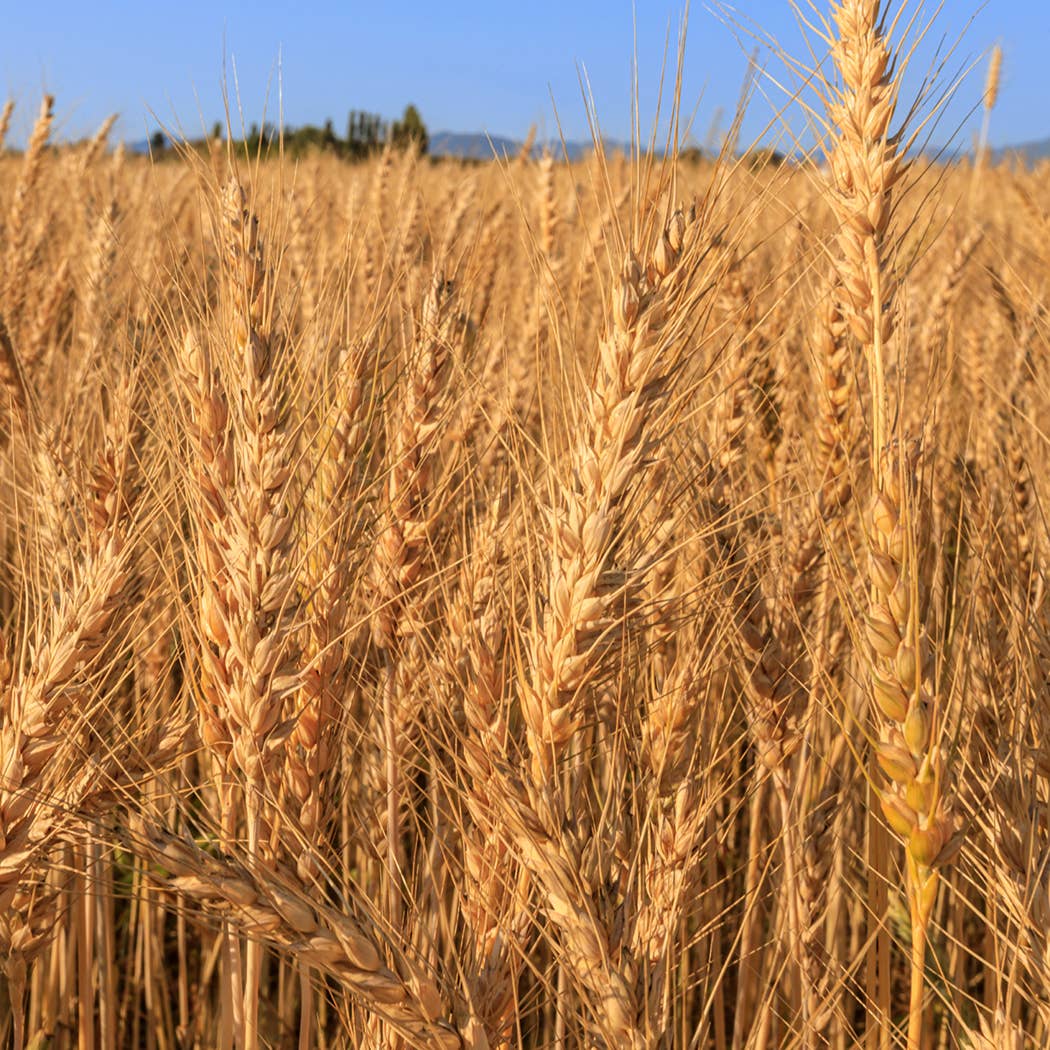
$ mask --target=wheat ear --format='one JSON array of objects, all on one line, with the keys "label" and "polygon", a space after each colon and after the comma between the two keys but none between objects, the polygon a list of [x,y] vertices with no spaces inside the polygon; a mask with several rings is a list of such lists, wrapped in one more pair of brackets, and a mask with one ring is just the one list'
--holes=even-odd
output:
[{"label": "wheat ear", "polygon": [[433,482],[440,448],[439,431],[446,402],[444,398],[452,340],[454,285],[439,270],[431,281],[417,325],[404,402],[388,454],[391,461],[386,482],[385,503],[379,524],[372,565],[375,606],[372,618],[372,636],[385,661],[382,694],[386,805],[386,849],[389,919],[396,928],[401,922],[402,845],[400,823],[405,725],[410,721],[398,677],[425,626],[425,592],[426,571],[438,518]]},{"label": "wheat ear", "polygon": [[551,512],[553,554],[546,586],[546,615],[533,631],[530,640],[532,675],[522,699],[535,783],[548,783],[559,757],[586,717],[583,700],[587,688],[607,670],[607,657],[618,649],[624,630],[624,610],[642,581],[619,570],[614,561],[624,526],[622,507],[632,490],[646,480],[645,460],[653,446],[657,404],[667,390],[676,361],[675,325],[681,320],[668,303],[676,291],[671,276],[682,262],[687,226],[683,213],[673,214],[661,241],[662,273],[654,269],[654,278],[667,282],[664,288],[648,280],[635,256],[628,252],[612,295],[611,321],[600,341],[596,376],[585,394],[585,418],[572,458],[573,485],[565,489],[562,505]]},{"label": "wheat ear", "polygon": [[294,878],[275,869],[247,867],[205,852],[188,839],[173,835],[137,815],[130,816],[126,846],[168,873],[164,881],[208,912],[233,923],[251,939],[273,945],[306,965],[330,975],[365,1005],[413,1041],[411,1045],[439,1050],[462,1050],[465,1042],[452,1026],[440,1019],[446,1008],[432,979],[414,973],[406,980],[383,965],[381,949],[358,922],[318,902],[313,894],[296,885]]},{"label": "wheat ear", "polygon": [[8,99],[0,112],[0,149],[2,149],[6,141],[10,128],[11,119],[15,105],[13,99]]},{"label": "wheat ear", "polygon": [[[49,933],[46,906],[34,908],[38,893],[25,878],[63,819],[101,791],[100,770],[89,762],[76,773],[71,767],[83,741],[81,708],[90,709],[92,666],[125,623],[133,579],[131,533],[136,484],[132,463],[133,413],[130,389],[123,385],[114,391],[112,416],[102,451],[92,470],[90,487],[76,517],[83,531],[81,556],[72,560],[69,578],[61,581],[55,599],[45,602],[33,626],[30,663],[15,667],[4,657],[0,714],[0,912],[5,913],[2,948],[16,995],[16,1041],[21,1043],[21,999],[26,957],[43,943]],[[45,459],[58,455],[52,443],[41,437]],[[48,501],[54,496],[48,487],[38,497]]]},{"label": "wheat ear", "polygon": [[884,10],[880,0],[844,0],[833,8],[837,34],[831,49],[843,86],[831,90],[830,116],[838,131],[830,159],[833,182],[831,199],[840,222],[839,247],[842,256],[843,314],[867,359],[872,401],[872,474],[875,490],[871,514],[870,607],[868,629],[873,655],[872,696],[884,722],[877,758],[892,780],[891,790],[883,795],[883,809],[891,825],[907,844],[907,893],[912,922],[911,983],[908,1028],[908,1050],[919,1050],[922,1036],[924,976],[927,930],[938,885],[936,870],[951,854],[954,829],[944,803],[943,776],[919,607],[914,525],[919,515],[911,455],[900,442],[890,443],[886,373],[888,348],[896,323],[895,242],[890,230],[895,188],[908,168],[893,124],[898,89]]},{"label": "wheat ear", "polygon": [[9,323],[20,317],[24,306],[23,302],[15,298],[15,289],[19,277],[28,263],[29,243],[28,223],[30,216],[32,199],[44,168],[44,156],[53,121],[54,96],[44,95],[39,114],[29,138],[22,165],[22,170],[12,197],[4,229],[6,243],[3,261],[3,295]]}]

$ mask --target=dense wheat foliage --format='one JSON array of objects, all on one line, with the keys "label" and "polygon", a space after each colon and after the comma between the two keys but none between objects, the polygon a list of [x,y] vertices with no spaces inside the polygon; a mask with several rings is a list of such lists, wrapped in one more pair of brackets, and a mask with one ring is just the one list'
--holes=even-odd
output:
[{"label": "dense wheat foliage", "polygon": [[526,154],[476,166],[389,151],[367,162],[246,156],[223,142],[155,162],[95,142],[75,147],[50,143],[53,102],[46,98],[27,149],[0,158],[0,937],[2,1045],[100,1050],[291,1047],[804,1050],[1045,1047],[1050,1041],[1050,630],[1044,490],[1050,458],[1050,171],[920,161],[900,136],[895,29],[874,0],[842,0],[829,10],[813,159],[764,167],[728,148],[719,161],[596,154],[574,165]]}]

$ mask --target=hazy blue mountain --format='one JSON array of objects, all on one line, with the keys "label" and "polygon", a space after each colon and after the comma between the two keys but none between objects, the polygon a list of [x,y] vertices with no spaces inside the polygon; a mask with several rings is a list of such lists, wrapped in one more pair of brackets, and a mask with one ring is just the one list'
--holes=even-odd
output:
[{"label": "hazy blue mountain", "polygon": [[482,160],[505,155],[513,156],[521,149],[521,142],[501,136],[489,136],[478,133],[465,133],[446,131],[431,134],[428,149],[430,154],[437,156],[447,156]]},{"label": "hazy blue mountain", "polygon": [[1032,164],[1039,160],[1050,158],[1050,138],[1043,139],[1006,147],[993,152],[993,158],[997,161],[1013,156],[1017,156],[1023,159],[1026,164]]},{"label": "hazy blue mountain", "polygon": [[[430,155],[480,160],[490,160],[494,157],[516,156],[522,147],[522,140],[482,133],[440,131],[431,135],[429,149]],[[1018,157],[1027,165],[1050,157],[1050,137],[1005,147],[992,151],[993,162],[998,162],[1011,157]],[[578,159],[593,149],[590,139],[565,142],[565,149],[572,160]],[[143,140],[124,143],[131,153],[149,153],[149,141]],[[606,148],[611,151],[627,149],[627,144],[613,140],[606,140]],[[562,155],[562,144],[559,139],[548,144],[553,154],[560,159]],[[533,146],[533,156],[542,154],[544,143]],[[953,151],[946,151],[942,159],[949,160]],[[959,154],[966,154],[966,150],[960,147]],[[925,153],[934,155],[928,148]]]},{"label": "hazy blue mountain", "polygon": [[[491,159],[494,153],[498,156],[509,155],[514,157],[520,150],[522,141],[498,136],[488,136],[482,133],[462,133],[443,131],[431,135],[430,150],[432,155],[480,159]],[[1041,159],[1050,158],[1050,138],[1018,144],[993,151],[993,158],[998,161],[1011,156],[1019,156],[1025,164],[1031,164]],[[591,140],[565,142],[565,149],[571,159],[575,160],[592,150]],[[626,149],[628,144],[606,139],[606,148],[611,151]],[[556,157],[562,157],[562,145],[560,141],[550,142],[549,147]],[[533,146],[533,154],[538,155],[542,152],[543,144]],[[954,152],[948,149],[942,159],[949,160]],[[965,154],[967,150],[960,148],[959,153]],[[927,153],[934,153],[927,148]]]},{"label": "hazy blue mountain", "polygon": [[[490,136],[483,133],[466,133],[439,131],[430,136],[429,152],[433,155],[478,159],[490,159],[494,156],[515,156],[522,147],[523,141],[494,135]],[[570,158],[575,160],[589,152],[593,147],[591,139],[577,141],[566,141],[564,148]],[[563,148],[561,140],[548,143],[551,152],[557,157],[561,157]],[[606,148],[611,151],[625,148],[625,144],[612,140],[605,140]],[[545,144],[537,143],[531,152],[538,157],[542,152]]]}]

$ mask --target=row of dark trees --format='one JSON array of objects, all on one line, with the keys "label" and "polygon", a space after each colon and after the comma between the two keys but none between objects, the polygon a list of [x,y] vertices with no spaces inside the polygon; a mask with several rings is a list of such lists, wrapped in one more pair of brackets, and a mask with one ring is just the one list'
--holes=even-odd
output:
[{"label": "row of dark trees", "polygon": [[[429,144],[428,131],[417,108],[410,104],[405,109],[400,120],[388,121],[376,114],[355,110],[349,112],[345,139],[338,136],[330,119],[322,126],[310,125],[284,129],[284,149],[294,156],[311,150],[322,150],[351,160],[364,158],[388,146],[398,150],[414,148],[426,154]],[[274,126],[253,124],[242,140],[249,152],[276,147],[280,131]],[[163,132],[157,131],[150,140],[151,150],[155,153],[162,153],[168,144]],[[212,130],[212,139],[223,138],[223,126],[217,121]]]}]

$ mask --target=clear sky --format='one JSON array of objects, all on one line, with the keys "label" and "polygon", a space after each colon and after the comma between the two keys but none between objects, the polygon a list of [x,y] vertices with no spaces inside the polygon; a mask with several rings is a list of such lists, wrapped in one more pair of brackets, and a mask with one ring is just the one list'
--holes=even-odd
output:
[{"label": "clear sky", "polygon": [[[397,116],[407,101],[417,104],[430,130],[481,131],[521,138],[534,121],[543,135],[555,135],[555,103],[568,139],[588,134],[577,70],[585,68],[606,135],[617,139],[629,137],[633,38],[636,19],[643,118],[653,114],[666,35],[680,24],[684,0],[537,0],[531,3],[502,0],[350,0],[304,3],[181,0],[99,3],[52,0],[39,4],[5,2],[0,27],[0,86],[18,102],[14,139],[23,139],[43,89],[56,93],[60,135],[88,135],[111,111],[122,114],[117,133],[130,141],[144,138],[161,121],[193,135],[222,117],[223,60],[232,93],[238,89],[246,123],[277,118],[279,83],[286,124],[319,123],[330,116],[341,134],[351,107]],[[969,24],[950,69],[954,71],[978,59],[981,67],[961,89],[933,138],[942,143],[961,127],[960,142],[968,142],[973,122],[965,119],[981,95],[985,50],[1001,41],[1005,58],[1001,101],[994,117],[991,140],[998,146],[1050,136],[1050,2],[1041,0],[944,0],[935,30],[913,67],[913,80],[941,39],[954,42]],[[734,110],[753,42],[731,26],[719,0],[691,5],[685,69],[685,111],[696,111],[696,138],[703,142],[713,121]],[[731,18],[758,24],[795,52],[802,44],[788,0],[736,0]],[[769,104],[758,98],[744,127],[745,141],[756,137],[769,117]],[[782,68],[767,52],[763,59],[772,74]]]}]

